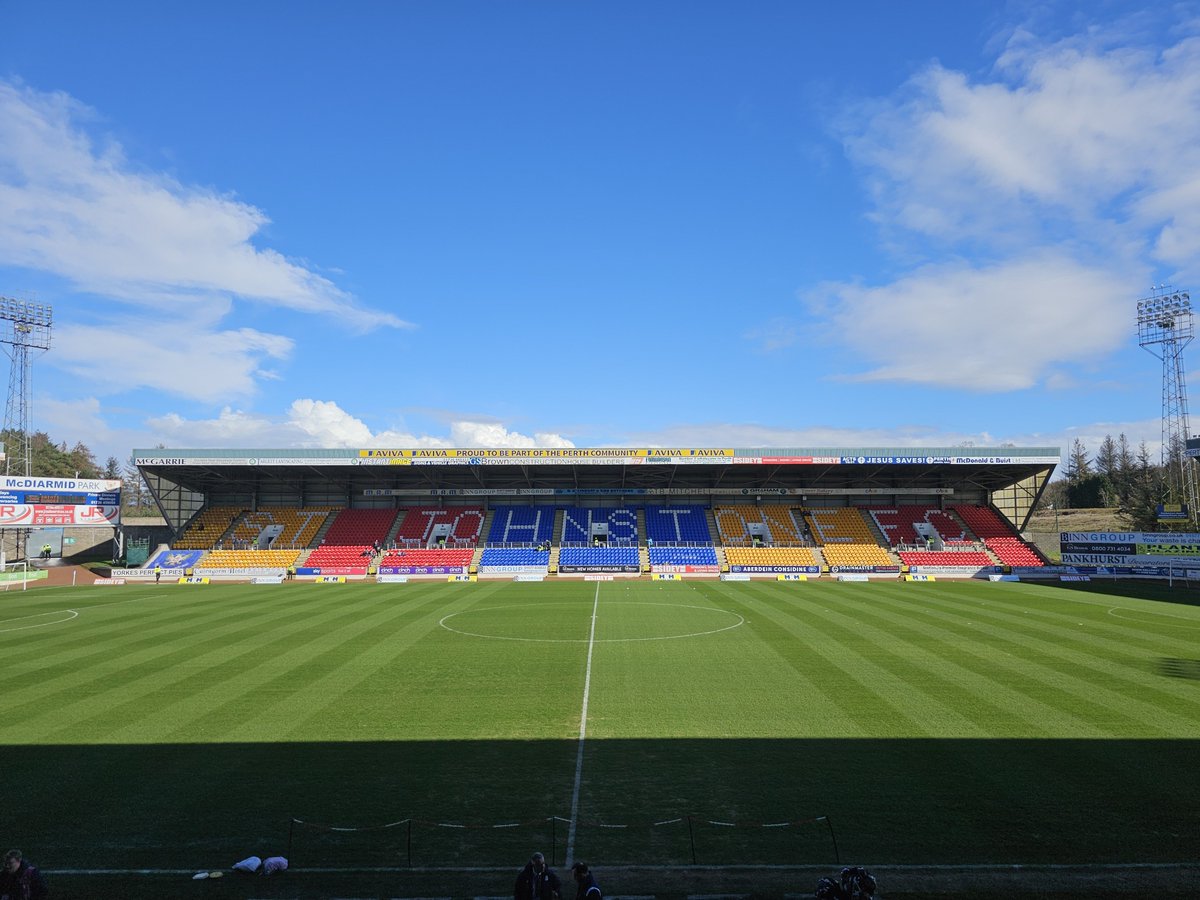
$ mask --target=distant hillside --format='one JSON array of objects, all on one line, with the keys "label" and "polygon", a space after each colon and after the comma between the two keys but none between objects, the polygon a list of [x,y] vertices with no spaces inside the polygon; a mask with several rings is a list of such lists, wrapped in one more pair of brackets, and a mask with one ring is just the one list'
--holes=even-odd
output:
[{"label": "distant hillside", "polygon": [[1030,533],[1052,533],[1066,531],[1124,531],[1128,528],[1120,522],[1116,508],[1096,508],[1094,509],[1057,510],[1057,529],[1055,510],[1045,510],[1034,514],[1027,529]]}]

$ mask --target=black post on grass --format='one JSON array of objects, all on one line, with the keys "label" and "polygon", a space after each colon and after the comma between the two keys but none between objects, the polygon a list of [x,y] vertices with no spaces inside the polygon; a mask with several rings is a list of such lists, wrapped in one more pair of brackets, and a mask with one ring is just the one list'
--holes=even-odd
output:
[{"label": "black post on grass", "polygon": [[290,865],[293,857],[293,849],[294,829],[296,820],[293,817],[289,822],[288,838],[287,845],[287,856]]},{"label": "black post on grass", "polygon": [[828,816],[820,816],[817,821],[825,821],[831,837],[835,854],[835,864],[840,865],[840,855],[832,823]]},{"label": "black post on grass", "polygon": [[688,814],[687,819],[692,860],[693,865],[697,865],[697,860],[693,826],[692,816]]},{"label": "black post on grass", "polygon": [[412,865],[412,819],[407,819],[406,840],[407,863],[410,868]]}]

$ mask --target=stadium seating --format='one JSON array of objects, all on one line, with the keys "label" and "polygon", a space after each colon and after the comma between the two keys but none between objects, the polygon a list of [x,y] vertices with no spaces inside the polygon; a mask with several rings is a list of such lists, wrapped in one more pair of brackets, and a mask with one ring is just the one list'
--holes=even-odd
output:
[{"label": "stadium seating", "polygon": [[487,538],[488,544],[503,544],[524,543],[539,544],[552,539],[553,527],[557,508],[552,506],[523,506],[519,507],[494,507],[493,518]]},{"label": "stadium seating", "polygon": [[286,569],[294,565],[301,551],[296,549],[287,549],[283,550],[210,550],[195,565],[194,569],[252,569],[257,568]]},{"label": "stadium seating", "polygon": [[212,548],[241,512],[243,508],[236,506],[213,506],[205,508],[191,521],[183,534],[173,544],[173,549],[207,549]]},{"label": "stadium seating", "polygon": [[985,545],[997,558],[1004,565],[1023,567],[1040,567],[1045,565],[1044,561],[1030,548],[1028,544],[1019,538],[1015,537],[992,537],[983,539]]},{"label": "stadium seating", "polygon": [[376,542],[382,543],[386,538],[396,517],[396,509],[347,509],[339,512],[323,539],[323,544],[311,553],[305,563],[305,567],[320,568],[365,568],[370,565],[374,556],[374,546]]},{"label": "stadium seating", "polygon": [[1015,529],[992,508],[983,506],[956,505],[952,508],[1004,565],[1036,567],[1043,566],[1045,561],[1020,538]]},{"label": "stadium seating", "polygon": [[773,544],[787,543],[798,543],[805,540],[801,529],[793,516],[791,508],[785,506],[770,505],[761,507],[764,520],[768,526]]},{"label": "stadium seating", "polygon": [[821,548],[827,564],[831,567],[893,567],[897,565],[886,550],[874,543],[828,543]]},{"label": "stadium seating", "polygon": [[900,551],[898,555],[902,563],[909,566],[939,566],[990,567],[995,565],[994,561],[984,552],[980,551]]},{"label": "stadium seating", "polygon": [[565,510],[564,515],[561,542],[565,544],[576,543],[588,543],[592,541],[591,528],[592,524],[606,524],[608,528],[608,542],[613,543],[635,543],[638,537],[636,510],[628,507],[612,508],[600,508],[572,507]]},{"label": "stadium seating", "polygon": [[918,524],[929,524],[945,542],[961,540],[966,536],[962,523],[941,509],[931,506],[904,505],[894,508],[873,508],[868,511],[891,547],[902,545],[924,545],[924,540],[914,527]]},{"label": "stadium seating", "polygon": [[648,552],[649,562],[652,568],[659,566],[695,566],[714,567],[718,565],[718,560],[715,549],[711,546],[705,547],[683,547],[655,546],[650,548]]},{"label": "stadium seating", "polygon": [[752,505],[735,505],[729,506],[715,507],[713,511],[721,543],[726,546],[740,546],[749,545],[752,541],[747,525],[751,523],[762,524],[762,518],[759,508]]},{"label": "stadium seating", "polygon": [[479,572],[484,572],[491,568],[513,567],[518,566],[548,568],[550,551],[541,551],[530,548],[485,548],[479,563]]},{"label": "stadium seating", "polygon": [[472,548],[428,549],[423,548],[409,549],[387,550],[380,565],[382,567],[444,567],[457,568],[469,566],[474,552]]},{"label": "stadium seating", "polygon": [[807,512],[806,517],[815,542],[822,546],[833,544],[866,544],[878,546],[877,541],[859,509],[852,507],[833,509],[812,509]]},{"label": "stadium seating", "polygon": [[451,526],[447,545],[473,546],[477,543],[485,516],[484,510],[479,507],[414,507],[407,510],[396,536],[397,543],[413,546],[426,546],[436,525],[447,524]]},{"label": "stadium seating", "polygon": [[598,547],[561,547],[558,563],[560,569],[567,567],[579,569],[620,567],[636,569],[640,564],[637,546],[602,546]]},{"label": "stadium seating", "polygon": [[775,506],[734,505],[714,508],[714,516],[722,543],[727,546],[745,546],[754,543],[748,525],[762,523],[766,532],[765,541],[775,544],[796,544],[802,542],[802,537],[787,507]]},{"label": "stadium seating", "polygon": [[238,520],[232,535],[234,540],[252,543],[257,540],[263,529],[273,525],[282,526],[282,530],[271,546],[278,548],[305,548],[310,544],[332,510],[327,508],[262,507],[258,511],[247,513]]},{"label": "stadium seating", "polygon": [[726,549],[726,560],[730,566],[781,567],[814,566],[818,564],[811,549],[804,547],[731,547]]},{"label": "stadium seating", "polygon": [[699,505],[685,505],[683,506],[646,506],[645,511],[647,537],[657,545],[681,543],[711,544],[712,540],[706,519],[706,507]]}]

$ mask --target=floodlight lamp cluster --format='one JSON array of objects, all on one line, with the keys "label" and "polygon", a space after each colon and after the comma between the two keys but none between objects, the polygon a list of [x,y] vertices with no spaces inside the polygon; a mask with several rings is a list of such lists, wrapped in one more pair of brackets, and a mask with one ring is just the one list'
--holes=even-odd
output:
[{"label": "floodlight lamp cluster", "polygon": [[27,331],[33,326],[49,328],[53,325],[53,311],[51,305],[0,297],[0,320],[8,320],[14,322],[18,331]]},{"label": "floodlight lamp cluster", "polygon": [[1156,325],[1163,328],[1172,328],[1177,318],[1191,315],[1190,293],[1185,291],[1172,293],[1137,301],[1138,323]]}]

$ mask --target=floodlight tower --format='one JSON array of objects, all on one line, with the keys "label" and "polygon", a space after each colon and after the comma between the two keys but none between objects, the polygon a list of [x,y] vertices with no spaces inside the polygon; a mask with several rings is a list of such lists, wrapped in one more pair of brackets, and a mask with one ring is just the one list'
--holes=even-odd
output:
[{"label": "floodlight tower", "polygon": [[1139,345],[1163,361],[1162,383],[1161,462],[1168,469],[1169,479],[1177,485],[1181,501],[1188,504],[1189,516],[1194,518],[1197,514],[1196,480],[1190,460],[1184,454],[1185,443],[1190,436],[1187,403],[1183,350],[1194,337],[1194,325],[1189,292],[1176,291],[1165,285],[1160,285],[1147,297],[1137,302]]},{"label": "floodlight tower", "polygon": [[3,428],[11,440],[19,441],[19,446],[8,450],[5,456],[5,474],[30,476],[32,464],[32,435],[30,425],[30,376],[33,351],[44,352],[50,348],[50,343],[53,314],[51,306],[27,301],[12,299],[0,296],[0,342],[11,361],[7,401]]}]

